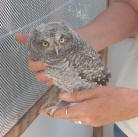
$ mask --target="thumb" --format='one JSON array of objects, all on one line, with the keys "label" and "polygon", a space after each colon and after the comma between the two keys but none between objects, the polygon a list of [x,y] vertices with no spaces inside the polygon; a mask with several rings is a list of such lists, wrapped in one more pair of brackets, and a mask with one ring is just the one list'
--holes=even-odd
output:
[{"label": "thumb", "polygon": [[15,35],[15,39],[19,42],[24,45],[26,45],[28,37],[28,35],[26,34],[19,34],[19,33]]},{"label": "thumb", "polygon": [[81,102],[89,99],[96,98],[97,98],[99,94],[98,95],[99,91],[101,91],[102,88],[94,88],[96,89],[92,89],[81,91],[76,91],[72,93],[61,93],[60,97],[62,97],[60,98],[67,102]]}]

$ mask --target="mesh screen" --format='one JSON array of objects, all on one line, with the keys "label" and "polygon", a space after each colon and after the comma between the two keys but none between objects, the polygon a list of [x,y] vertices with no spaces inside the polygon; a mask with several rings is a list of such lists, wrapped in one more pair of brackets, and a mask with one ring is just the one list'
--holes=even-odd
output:
[{"label": "mesh screen", "polygon": [[102,8],[97,8],[95,1],[97,0],[0,0],[0,61],[0,88],[0,137],[3,137],[32,106],[47,90],[49,87],[44,84],[44,83],[36,81],[34,73],[30,72],[27,67],[28,57],[27,47],[23,46],[19,43],[15,41],[14,36],[17,33],[29,33],[33,28],[42,23],[46,23],[52,21],[56,21],[65,20],[71,24],[73,28],[77,28],[87,23],[95,17],[102,10],[105,4],[105,0],[100,0],[101,3],[103,3]]}]

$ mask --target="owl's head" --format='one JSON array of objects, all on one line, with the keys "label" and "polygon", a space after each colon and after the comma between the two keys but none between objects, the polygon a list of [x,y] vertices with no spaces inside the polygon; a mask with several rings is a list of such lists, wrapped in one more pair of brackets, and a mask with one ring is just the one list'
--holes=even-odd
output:
[{"label": "owl's head", "polygon": [[28,42],[29,51],[31,59],[36,60],[40,60],[44,58],[49,57],[58,58],[58,56],[60,56],[64,53],[70,50],[72,43],[73,39],[73,35],[75,35],[71,32],[73,32],[71,28],[63,22],[57,22],[53,23],[43,24],[39,25],[36,29],[34,29],[30,35]]}]

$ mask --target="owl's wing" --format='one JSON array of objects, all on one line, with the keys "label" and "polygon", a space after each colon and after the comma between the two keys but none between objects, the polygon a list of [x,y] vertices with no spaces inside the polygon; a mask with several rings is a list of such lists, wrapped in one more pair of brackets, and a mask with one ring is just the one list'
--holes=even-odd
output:
[{"label": "owl's wing", "polygon": [[109,80],[110,74],[108,70],[104,64],[104,63],[101,56],[95,51],[93,50],[89,50],[88,52],[88,49],[86,53],[86,51],[79,52],[75,54],[76,57],[74,63],[73,61],[73,65],[75,69],[79,74],[80,78],[85,80],[89,83],[95,82],[99,85],[106,85],[106,84]]}]

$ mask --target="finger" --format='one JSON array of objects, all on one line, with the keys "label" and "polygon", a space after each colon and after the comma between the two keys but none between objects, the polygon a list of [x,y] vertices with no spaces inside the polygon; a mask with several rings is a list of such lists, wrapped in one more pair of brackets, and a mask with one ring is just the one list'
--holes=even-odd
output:
[{"label": "finger", "polygon": [[53,80],[47,76],[43,71],[40,71],[36,73],[36,77],[38,81],[48,81]]},{"label": "finger", "polygon": [[[77,118],[72,117],[72,115],[70,117],[66,116],[66,111],[64,107],[63,109],[56,110],[53,115],[54,118],[58,118],[58,119],[66,119],[66,120],[69,120],[72,121],[74,123],[76,121],[80,120],[80,119],[78,119],[79,117],[77,116]],[[47,113],[45,109],[42,109],[39,111],[39,113],[46,116],[50,116]],[[68,113],[70,113],[69,110],[68,110]],[[69,108],[68,109],[69,109]]]},{"label": "finger", "polygon": [[19,34],[19,33],[15,35],[15,39],[19,42],[24,45],[26,45],[28,39],[28,35],[26,34]]},{"label": "finger", "polygon": [[[76,119],[82,119],[81,116],[82,114],[80,110],[81,110],[80,106],[78,103],[77,105],[71,106],[67,108],[66,107],[61,109],[56,110],[53,116],[56,118],[63,119],[71,120]],[[67,115],[66,112],[66,108],[67,110]]]},{"label": "finger", "polygon": [[99,88],[91,89],[83,91],[76,91],[72,93],[63,93],[60,95],[61,99],[65,100],[63,101],[72,102],[81,102],[89,99],[96,98],[98,95],[99,91],[103,90],[102,89],[100,86]]},{"label": "finger", "polygon": [[[66,108],[62,108],[55,111],[53,115],[54,118],[63,119],[67,119],[73,121],[73,119],[77,119],[73,117],[78,117],[77,113],[76,115],[73,115],[73,113],[75,110],[73,112],[73,109],[69,107],[68,110],[68,117],[66,114]],[[45,108],[41,108],[39,112],[41,114],[46,115],[44,116],[49,116],[48,113],[47,113]]]},{"label": "finger", "polygon": [[36,61],[30,60],[28,64],[28,68],[32,71],[34,72],[41,71],[45,69],[46,69],[47,64],[42,62],[43,61]]},{"label": "finger", "polygon": [[49,86],[52,86],[54,84],[53,80],[46,80],[46,84]]},{"label": "finger", "polygon": [[54,83],[51,77],[50,79],[46,74],[45,75],[43,71],[39,72],[37,72],[36,75],[36,79],[39,81],[46,81],[46,83],[48,86],[52,86]]}]

